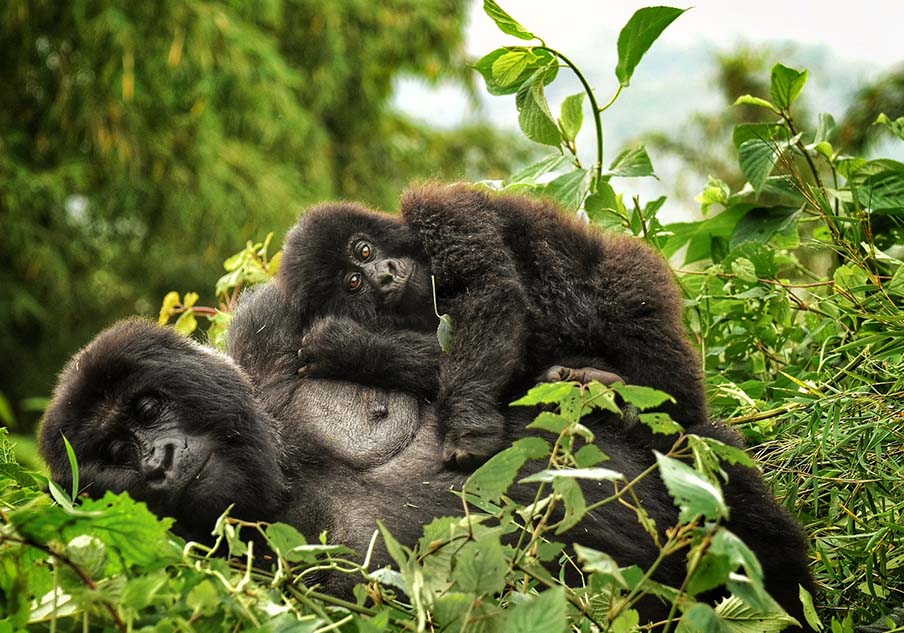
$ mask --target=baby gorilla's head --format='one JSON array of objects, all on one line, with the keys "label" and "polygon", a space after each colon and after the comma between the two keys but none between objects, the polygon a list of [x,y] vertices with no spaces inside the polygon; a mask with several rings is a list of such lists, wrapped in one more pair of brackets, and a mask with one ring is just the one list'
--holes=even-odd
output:
[{"label": "baby gorilla's head", "polygon": [[401,218],[373,211],[353,203],[328,203],[313,207],[304,214],[286,238],[284,253],[277,280],[304,321],[327,315],[348,317],[362,323],[378,323],[406,329],[428,330],[436,325],[433,311],[429,261],[415,237]]}]

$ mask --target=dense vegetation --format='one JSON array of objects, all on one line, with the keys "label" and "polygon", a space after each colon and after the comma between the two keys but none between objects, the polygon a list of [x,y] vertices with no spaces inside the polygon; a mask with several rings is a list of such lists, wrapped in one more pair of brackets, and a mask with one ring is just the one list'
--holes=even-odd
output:
[{"label": "dense vegetation", "polygon": [[[529,139],[551,148],[549,157],[505,179],[501,187],[553,196],[592,223],[643,238],[672,260],[686,297],[688,326],[702,354],[713,412],[748,436],[777,495],[802,521],[812,539],[812,569],[821,591],[814,598],[820,619],[836,632],[851,631],[904,603],[904,486],[901,475],[904,456],[904,276],[900,248],[904,219],[904,164],[884,159],[868,160],[846,154],[831,115],[819,115],[816,130],[800,128],[795,105],[807,83],[807,71],[774,64],[764,93],[739,97],[737,107],[759,113],[760,122],[738,124],[731,136],[742,183],[732,185],[713,177],[699,196],[703,220],[663,225],[656,217],[667,201],[625,200],[618,192],[618,178],[653,176],[652,159],[642,145],[607,158],[601,116],[627,87],[645,51],[682,11],[661,7],[640,10],[619,36],[618,92],[601,104],[576,65],[488,0],[484,5],[501,30],[525,42],[491,52],[476,64],[492,94],[513,94],[521,127]],[[584,570],[584,584],[568,587],[540,563],[559,560],[562,548],[546,538],[579,521],[588,509],[575,477],[613,481],[613,497],[638,507],[638,530],[650,529],[629,485],[605,467],[604,454],[587,447],[592,435],[579,421],[587,407],[613,405],[611,391],[556,385],[532,392],[525,401],[555,402],[559,409],[533,423],[549,440],[523,441],[481,467],[466,486],[467,517],[434,520],[414,550],[403,547],[382,531],[398,570],[367,570],[347,560],[343,548],[307,542],[290,527],[240,524],[225,517],[216,528],[234,556],[227,561],[167,533],[168,525],[122,495],[72,503],[77,490],[40,492],[45,482],[16,465],[5,442],[0,451],[0,615],[0,631],[29,627],[68,630],[84,626],[129,629],[407,630],[556,631],[635,631],[634,603],[647,592],[673,601],[677,631],[778,631],[787,621],[763,593],[756,561],[718,522],[726,510],[718,492],[718,460],[744,460],[737,452],[692,436],[682,438],[647,476],[663,476],[683,515],[661,546],[663,552],[682,550],[690,562],[685,585],[671,588],[651,582],[643,569],[618,569],[607,553],[579,549],[577,561],[561,560]],[[216,286],[223,306],[228,307],[237,287],[267,278],[279,263],[268,243],[253,244],[226,263],[229,271]],[[354,604],[323,595],[303,583],[306,568],[323,564],[364,576]],[[225,318],[212,308],[198,307],[196,296],[167,295],[160,317],[189,332],[208,315],[222,332]],[[528,459],[541,459],[549,467],[536,477],[537,503],[516,507],[504,494]],[[543,91],[559,72],[576,72],[587,90],[565,99],[556,116]],[[695,593],[725,583],[733,595],[716,609],[693,602]],[[579,160],[576,139],[588,112],[594,146],[592,165]],[[904,112],[887,112],[875,119],[878,127],[904,142]],[[257,559],[246,542],[251,531],[261,533],[277,555],[275,562]],[[627,389],[621,395],[644,409],[656,395]],[[514,548],[499,541],[503,532],[519,534]],[[566,508],[561,523],[549,523],[555,506]],[[693,469],[673,458],[692,457]]]}]

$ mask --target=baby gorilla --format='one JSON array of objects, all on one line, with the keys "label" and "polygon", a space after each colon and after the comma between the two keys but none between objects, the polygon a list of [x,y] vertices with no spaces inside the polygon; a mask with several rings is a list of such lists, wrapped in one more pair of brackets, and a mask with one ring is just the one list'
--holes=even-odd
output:
[{"label": "baby gorilla", "polygon": [[[445,431],[444,459],[462,464],[483,460],[505,446],[506,428],[500,405],[519,395],[550,366],[563,365],[549,379],[581,379],[588,371],[568,368],[594,367],[607,383],[622,377],[629,383],[650,386],[671,394],[677,402],[662,407],[689,430],[708,421],[698,359],[688,342],[681,318],[681,301],[666,262],[639,240],[597,232],[547,201],[494,193],[462,184],[425,186],[407,191],[402,200],[402,219],[368,211],[354,205],[324,205],[305,214],[287,238],[279,282],[288,296],[295,296],[302,322],[313,325],[303,339],[301,355],[308,359],[316,376],[349,377],[322,367],[323,360],[344,356],[345,369],[358,368],[355,381],[396,380],[393,368],[349,355],[380,347],[356,344],[358,329],[377,328],[385,346],[413,347],[419,354],[406,356],[407,375],[415,380],[384,384],[435,398]],[[436,279],[439,309],[450,314],[455,327],[450,353],[438,357],[431,337],[435,321],[425,272],[428,267]],[[361,367],[376,375],[361,376]],[[339,317],[316,323],[317,317]]]},{"label": "baby gorilla", "polygon": [[[429,261],[414,236],[399,218],[376,212],[354,203],[327,203],[309,209],[287,236],[277,284],[288,302],[294,325],[274,324],[271,329],[282,331],[282,347],[293,346],[297,354],[298,372],[301,377],[341,379],[377,387],[404,390],[431,400],[436,396],[440,349],[434,335],[436,317],[433,311]],[[253,350],[242,349],[242,355],[253,356]],[[273,354],[264,354],[267,362],[272,362]]]}]

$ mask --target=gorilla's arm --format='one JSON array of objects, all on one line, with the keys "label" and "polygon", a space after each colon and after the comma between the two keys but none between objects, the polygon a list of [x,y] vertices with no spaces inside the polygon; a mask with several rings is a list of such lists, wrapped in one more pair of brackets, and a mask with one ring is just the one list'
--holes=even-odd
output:
[{"label": "gorilla's arm", "polygon": [[280,285],[272,283],[245,291],[241,296],[238,308],[230,328],[227,348],[230,354],[251,376],[254,383],[261,386],[264,399],[275,413],[291,394],[300,378],[319,378],[341,380],[387,389],[407,391],[428,400],[435,400],[438,388],[438,369],[441,351],[434,333],[367,325],[349,317],[327,316],[316,320],[305,329],[294,316],[294,307]]},{"label": "gorilla's arm", "polygon": [[452,347],[440,362],[438,408],[445,432],[443,459],[465,465],[487,458],[505,445],[506,423],[499,410],[504,405],[512,378],[522,371],[528,329],[525,321],[529,299],[520,283],[511,253],[505,248],[496,222],[488,222],[484,210],[465,197],[445,199],[435,196],[419,196],[419,190],[407,192],[402,204],[403,218],[420,240],[431,261],[431,267],[436,279],[441,311],[448,311],[453,321]]}]

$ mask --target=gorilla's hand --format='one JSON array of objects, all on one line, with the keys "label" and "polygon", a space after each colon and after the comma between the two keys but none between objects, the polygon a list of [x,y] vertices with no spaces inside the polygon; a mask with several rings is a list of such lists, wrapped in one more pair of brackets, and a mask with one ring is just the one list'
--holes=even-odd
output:
[{"label": "gorilla's hand", "polygon": [[347,376],[346,368],[350,364],[354,365],[359,361],[366,361],[366,356],[363,352],[362,340],[367,334],[364,327],[351,319],[331,316],[326,316],[314,322],[309,331],[303,336],[298,354],[299,364],[298,374],[302,377],[311,378],[341,378]]},{"label": "gorilla's hand", "polygon": [[574,381],[586,385],[593,381],[596,381],[608,386],[618,382],[625,382],[622,377],[612,372],[590,367],[575,368],[558,365],[553,365],[546,370],[540,377],[540,382],[545,382]]}]

